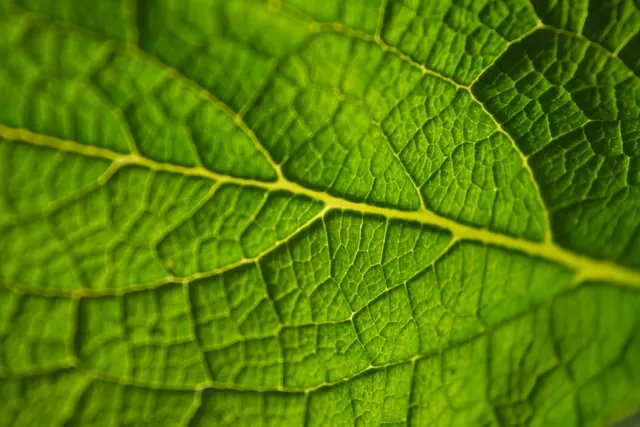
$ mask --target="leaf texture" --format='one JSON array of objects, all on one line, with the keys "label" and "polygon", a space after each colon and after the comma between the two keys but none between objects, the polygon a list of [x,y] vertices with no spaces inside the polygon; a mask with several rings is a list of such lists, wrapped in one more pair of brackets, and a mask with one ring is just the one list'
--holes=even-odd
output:
[{"label": "leaf texture", "polygon": [[90,4],[79,0],[0,0],[0,425],[23,426],[285,426],[399,425],[460,426],[594,426],[611,424],[632,414],[640,404],[640,5],[635,0],[235,0],[104,0]]}]

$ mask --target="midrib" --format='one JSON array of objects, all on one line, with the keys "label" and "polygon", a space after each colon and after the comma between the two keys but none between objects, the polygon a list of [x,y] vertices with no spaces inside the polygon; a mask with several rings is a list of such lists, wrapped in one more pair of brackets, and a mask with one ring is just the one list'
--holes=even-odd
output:
[{"label": "midrib", "polygon": [[120,167],[129,165],[143,167],[154,170],[210,179],[217,182],[256,187],[271,191],[287,191],[295,194],[304,195],[324,203],[327,209],[339,209],[380,216],[391,219],[417,222],[448,230],[455,240],[470,240],[514,250],[562,264],[576,271],[575,284],[590,280],[602,280],[633,288],[640,288],[640,272],[619,265],[609,261],[597,260],[565,249],[552,242],[537,242],[459,223],[424,208],[413,211],[405,211],[348,200],[302,186],[283,178],[273,182],[269,182],[229,176],[217,173],[200,166],[188,167],[152,160],[136,154],[123,154],[107,149],[83,144],[36,133],[25,129],[18,129],[0,125],[0,136],[8,140],[55,149],[80,155],[108,160]]}]

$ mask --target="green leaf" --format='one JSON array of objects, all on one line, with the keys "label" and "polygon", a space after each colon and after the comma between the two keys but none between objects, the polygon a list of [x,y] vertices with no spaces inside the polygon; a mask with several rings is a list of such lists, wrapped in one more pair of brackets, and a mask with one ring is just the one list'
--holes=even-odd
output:
[{"label": "green leaf", "polygon": [[261,425],[600,426],[622,420],[640,408],[640,5],[634,0],[267,0],[101,0],[0,0],[0,426]]}]

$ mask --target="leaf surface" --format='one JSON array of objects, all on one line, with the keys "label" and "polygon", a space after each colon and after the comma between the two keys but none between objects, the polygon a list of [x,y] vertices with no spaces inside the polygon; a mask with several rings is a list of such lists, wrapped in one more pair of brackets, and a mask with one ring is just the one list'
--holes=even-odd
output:
[{"label": "leaf surface", "polygon": [[631,415],[640,405],[640,42],[640,7],[635,1],[512,0],[480,1],[349,0],[307,1],[106,0],[90,5],[78,0],[1,0],[0,9],[0,317],[0,426],[205,425],[294,425],[573,426],[610,424]]}]

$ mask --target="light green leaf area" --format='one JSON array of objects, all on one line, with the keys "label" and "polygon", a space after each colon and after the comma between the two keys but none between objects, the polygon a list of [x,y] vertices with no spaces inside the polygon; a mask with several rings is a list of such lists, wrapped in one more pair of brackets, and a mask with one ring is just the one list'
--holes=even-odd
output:
[{"label": "light green leaf area", "polygon": [[0,426],[303,426],[602,426],[622,420],[640,408],[640,4],[633,0],[100,0],[0,0]]}]

